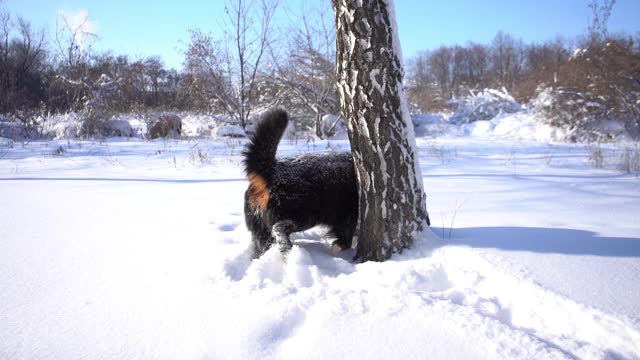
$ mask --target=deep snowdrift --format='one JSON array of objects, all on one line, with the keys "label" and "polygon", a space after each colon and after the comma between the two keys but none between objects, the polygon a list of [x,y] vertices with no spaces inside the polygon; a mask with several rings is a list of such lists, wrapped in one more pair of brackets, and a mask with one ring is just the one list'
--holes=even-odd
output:
[{"label": "deep snowdrift", "polygon": [[[433,228],[409,250],[383,263],[352,264],[349,251],[333,258],[320,228],[297,235],[286,262],[275,249],[252,263],[249,258],[249,236],[243,221],[242,198],[246,183],[240,170],[241,141],[170,141],[110,140],[102,142],[53,141],[24,143],[4,142],[0,151],[0,358],[100,358],[107,359],[140,358],[178,359],[197,358],[263,359],[401,358],[422,359],[640,358],[640,217],[640,188],[637,176],[592,166],[592,148],[576,145],[555,145],[454,135],[435,140],[417,139]],[[345,140],[310,144],[282,143],[281,155],[327,149],[348,150]],[[618,145],[602,145],[602,150],[613,154]]]}]

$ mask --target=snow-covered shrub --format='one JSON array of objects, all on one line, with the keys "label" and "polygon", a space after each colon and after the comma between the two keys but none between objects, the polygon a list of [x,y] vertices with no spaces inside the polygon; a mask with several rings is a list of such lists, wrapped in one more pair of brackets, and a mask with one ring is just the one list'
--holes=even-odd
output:
[{"label": "snow-covered shrub", "polygon": [[51,135],[56,139],[70,139],[78,137],[79,130],[78,123],[70,121],[66,121],[64,122],[59,122],[54,125],[51,131]]},{"label": "snow-covered shrub", "polygon": [[157,115],[149,128],[147,135],[147,138],[152,139],[158,138],[177,137],[182,134],[182,120],[177,114],[171,113],[162,113]]},{"label": "snow-covered shrub", "polygon": [[184,113],[180,115],[182,120],[182,135],[190,137],[211,137],[215,130],[216,120],[214,116],[203,114]]},{"label": "snow-covered shrub", "polygon": [[0,117],[0,136],[14,139],[31,138],[31,139],[47,137],[46,127],[47,119],[43,114],[44,110],[36,110],[34,111],[18,111],[7,117]]},{"label": "snow-covered shrub", "polygon": [[581,92],[569,90],[548,87],[539,89],[536,97],[531,100],[532,105],[535,113],[541,120],[554,126],[565,128],[571,128],[581,126],[595,116],[596,111],[601,109],[601,105]]},{"label": "snow-covered shrub", "polygon": [[112,78],[103,73],[98,80],[91,84],[91,93],[84,105],[84,109],[80,114],[81,123],[79,131],[79,136],[85,138],[115,136],[124,136],[119,134],[119,129],[112,126],[111,119],[114,113],[112,105],[117,97],[119,89],[117,83]]},{"label": "snow-covered shrub", "polygon": [[219,137],[245,137],[246,135],[245,131],[241,126],[235,125],[224,125],[216,129],[216,135]]},{"label": "snow-covered shrub", "polygon": [[123,118],[110,118],[109,112],[98,112],[93,109],[93,112],[85,111],[78,114],[74,113],[61,114],[51,116],[48,121],[50,124],[48,132],[48,136],[58,139],[72,139],[78,137],[129,137],[134,135],[134,131],[129,121]]},{"label": "snow-covered shrub", "polygon": [[8,119],[0,119],[0,137],[14,139],[12,140],[20,139],[26,137],[27,133],[23,126],[19,123]]},{"label": "snow-covered shrub", "polygon": [[[117,119],[110,119],[109,114],[98,112],[88,112],[84,118],[77,133],[81,138],[104,137],[129,137],[133,135],[133,130],[128,121]],[[67,132],[65,137],[73,137],[73,124],[69,124],[67,128],[62,131],[67,131]],[[58,133],[56,134],[59,138]]]},{"label": "snow-covered shrub", "polygon": [[623,151],[620,160],[620,170],[629,173],[635,173],[636,175],[640,174],[640,148],[637,144],[632,147],[626,147]]},{"label": "snow-covered shrub", "polygon": [[109,136],[109,132],[110,128],[109,123],[110,114],[102,109],[96,108],[88,108],[82,112],[80,116],[81,120],[81,124],[78,133],[79,137],[86,138],[105,137]]},{"label": "snow-covered shrub", "polygon": [[618,37],[610,37],[605,39],[593,39],[581,44],[581,48],[575,50],[569,59],[560,65],[552,88],[541,86],[532,102],[539,118],[546,122],[568,130],[569,136],[568,140],[577,141],[606,141],[622,137],[640,138],[640,83],[637,79],[640,72],[640,54],[635,48],[634,42],[630,38]]},{"label": "snow-covered shrub", "polygon": [[449,129],[449,125],[446,117],[442,114],[411,114],[411,116],[414,127],[415,136],[418,137],[431,136],[435,136],[447,133]]},{"label": "snow-covered shrub", "polygon": [[110,127],[110,136],[129,137],[133,135],[133,129],[131,125],[127,120],[121,119],[112,119],[108,124]]},{"label": "snow-covered shrub", "polygon": [[625,122],[618,119],[609,119],[608,108],[606,98],[587,92],[583,92],[572,89],[547,87],[539,89],[536,97],[530,100],[536,119],[552,126],[566,130],[567,134],[567,140],[578,142],[608,141],[628,135]]},{"label": "snow-covered shrub", "polygon": [[[215,123],[204,123],[196,124],[188,123],[183,119],[183,135],[189,136],[200,137],[211,137],[214,135],[216,126],[215,127]],[[188,127],[185,125],[190,125]]]},{"label": "snow-covered shrub", "polygon": [[486,89],[476,94],[472,93],[468,96],[461,98],[450,100],[449,104],[455,107],[455,112],[449,119],[450,122],[459,124],[468,123],[481,120],[490,120],[501,114],[508,113],[513,113],[523,110],[522,106],[504,89],[502,91],[493,89]]},{"label": "snow-covered shrub", "polygon": [[47,137],[59,139],[66,138],[73,138],[77,137],[80,126],[80,119],[77,113],[73,112],[67,112],[69,113],[48,114],[46,120],[45,133]]}]

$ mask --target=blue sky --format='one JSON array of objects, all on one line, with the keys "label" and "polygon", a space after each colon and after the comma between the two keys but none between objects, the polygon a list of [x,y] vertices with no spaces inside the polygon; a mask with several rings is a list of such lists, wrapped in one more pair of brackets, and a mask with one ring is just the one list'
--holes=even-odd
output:
[{"label": "blue sky", "polygon": [[[441,45],[463,44],[469,41],[489,43],[498,30],[502,30],[526,42],[540,42],[561,35],[567,38],[573,38],[586,30],[589,21],[590,11],[587,0],[395,0],[396,11],[402,47],[405,59],[410,58],[420,51],[435,48]],[[68,14],[76,14],[85,10],[99,38],[93,47],[101,51],[110,50],[117,54],[125,53],[134,59],[159,54],[168,67],[180,67],[182,56],[179,50],[188,36],[187,29],[198,28],[219,33],[224,8],[223,0],[184,0],[178,1],[136,0],[4,0],[4,6],[11,14],[25,16],[35,27],[45,27],[50,34],[54,34],[56,14],[62,11]],[[609,32],[640,33],[640,0],[617,0],[609,24]],[[295,11],[300,8],[300,0],[280,0]],[[311,4],[321,0],[306,0]]]}]

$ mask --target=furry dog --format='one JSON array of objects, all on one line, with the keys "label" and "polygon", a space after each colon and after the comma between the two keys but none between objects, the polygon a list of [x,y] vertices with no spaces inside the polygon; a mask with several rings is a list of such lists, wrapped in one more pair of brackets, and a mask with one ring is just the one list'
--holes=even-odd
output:
[{"label": "furry dog", "polygon": [[358,191],[352,157],[351,153],[321,153],[276,159],[277,146],[288,124],[288,114],[282,109],[273,109],[264,114],[244,151],[244,166],[249,184],[244,196],[244,209],[246,225],[252,234],[254,258],[258,258],[274,243],[278,243],[281,252],[285,253],[293,247],[289,237],[292,232],[302,231],[318,225],[326,225],[337,239],[333,244],[341,249],[351,248],[353,236],[358,218]]}]

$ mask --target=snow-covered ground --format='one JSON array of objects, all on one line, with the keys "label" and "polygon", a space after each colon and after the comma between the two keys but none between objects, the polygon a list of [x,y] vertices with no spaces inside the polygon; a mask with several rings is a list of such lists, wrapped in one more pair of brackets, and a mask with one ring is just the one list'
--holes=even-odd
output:
[{"label": "snow-covered ground", "polygon": [[[505,122],[477,123],[472,129],[433,139],[419,138],[420,158],[433,226],[411,249],[383,263],[351,263],[352,251],[333,258],[320,228],[298,234],[286,262],[276,249],[252,262],[249,257],[249,235],[244,224],[242,198],[247,184],[239,166],[243,140],[180,140],[146,142],[141,140],[7,142],[0,147],[0,359],[353,359],[539,359],[546,358],[640,359],[640,178],[617,170],[621,145],[590,146],[525,141],[521,139],[540,130],[496,131],[517,117]],[[284,140],[279,155],[325,150],[348,151],[346,140],[292,143]],[[602,168],[593,167],[595,151],[603,155]]]}]

